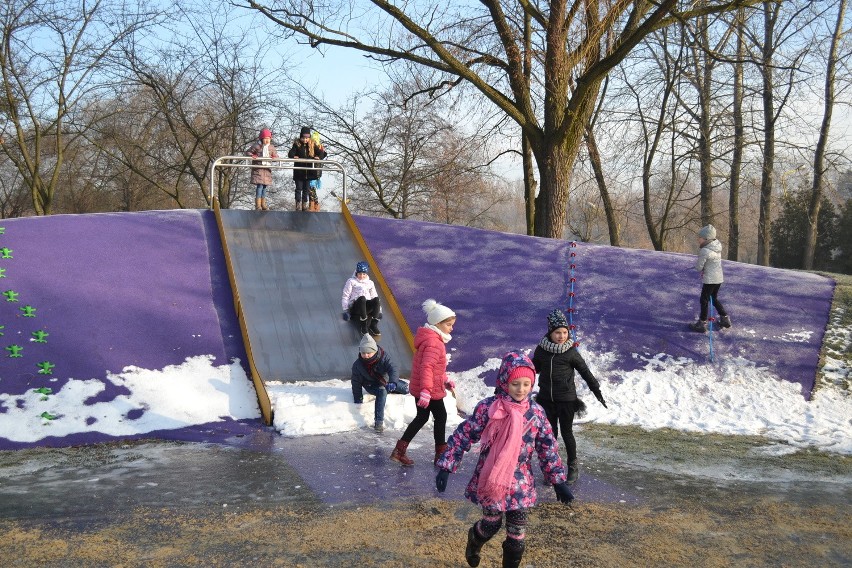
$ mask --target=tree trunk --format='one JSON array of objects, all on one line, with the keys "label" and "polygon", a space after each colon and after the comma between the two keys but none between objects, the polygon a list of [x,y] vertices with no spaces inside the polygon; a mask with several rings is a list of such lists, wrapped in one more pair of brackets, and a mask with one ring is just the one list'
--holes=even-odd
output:
[{"label": "tree trunk", "polygon": [[587,127],[585,139],[590,161],[592,165],[593,171],[605,211],[611,246],[620,246],[620,231],[604,176],[600,154],[593,131],[591,126]]},{"label": "tree trunk", "polygon": [[734,137],[730,173],[729,204],[729,220],[728,253],[727,258],[734,261],[738,260],[739,240],[739,194],[742,162],[744,147],[743,98],[744,98],[743,81],[745,46],[744,36],[745,16],[744,10],[740,9],[737,14],[735,25],[737,38],[736,59],[734,64],[733,105]]},{"label": "tree trunk", "polygon": [[707,16],[698,19],[698,39],[699,45],[695,55],[697,63],[696,76],[696,85],[699,102],[698,125],[699,134],[698,147],[700,174],[700,199],[701,221],[702,226],[714,223],[713,190],[713,180],[712,176],[713,158],[711,147],[712,131],[712,115],[711,102],[713,88],[712,84],[713,66],[710,51]]},{"label": "tree trunk", "polygon": [[760,205],[758,225],[758,256],[757,261],[759,265],[768,266],[770,251],[770,227],[772,219],[772,193],[774,182],[775,128],[774,89],[773,73],[774,29],[776,7],[770,4],[763,4],[764,26],[764,44],[762,48],[762,59],[761,72],[763,80],[762,98],[763,104],[764,137],[763,146],[763,161],[760,194]]},{"label": "tree trunk", "polygon": [[812,270],[814,266],[814,258],[818,234],[818,221],[821,203],[823,199],[823,182],[825,171],[825,154],[831,123],[835,94],[834,90],[838,45],[843,34],[843,22],[847,0],[841,0],[828,58],[825,85],[824,113],[814,158],[814,173],[811,196],[808,211],[808,227],[803,256],[802,267],[807,270]]}]

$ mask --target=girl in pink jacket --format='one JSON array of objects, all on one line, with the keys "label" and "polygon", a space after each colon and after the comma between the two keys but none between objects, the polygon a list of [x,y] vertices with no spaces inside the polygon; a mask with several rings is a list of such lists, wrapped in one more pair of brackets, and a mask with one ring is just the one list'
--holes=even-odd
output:
[{"label": "girl in pink jacket", "polygon": [[414,462],[406,454],[408,445],[428,420],[431,413],[434,421],[435,461],[441,455],[446,447],[445,436],[447,413],[444,403],[447,388],[454,389],[455,385],[446,375],[447,359],[445,344],[451,340],[451,335],[456,319],[456,314],[449,308],[440,304],[433,299],[428,299],[422,305],[424,311],[427,315],[427,323],[418,329],[414,340],[415,352],[413,359],[409,385],[410,393],[416,398],[417,410],[416,417],[408,426],[392,452],[390,459],[398,462],[405,466],[411,466]]}]

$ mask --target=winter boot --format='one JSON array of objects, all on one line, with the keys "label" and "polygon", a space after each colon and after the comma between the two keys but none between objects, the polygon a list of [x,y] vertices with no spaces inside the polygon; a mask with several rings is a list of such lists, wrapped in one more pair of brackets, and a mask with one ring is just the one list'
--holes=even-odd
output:
[{"label": "winter boot", "polygon": [[360,320],[359,325],[359,332],[363,335],[368,333],[368,322],[367,318],[364,318]]},{"label": "winter boot", "polygon": [[480,553],[482,548],[487,541],[487,539],[482,540],[476,532],[475,524],[468,530],[468,537],[465,552],[465,557],[469,566],[474,567],[479,566],[481,559]]},{"label": "winter boot", "polygon": [[519,568],[525,547],[525,542],[521,540],[514,543],[507,538],[502,544],[503,554],[503,560],[502,564],[503,568]]},{"label": "winter boot", "polygon": [[703,333],[707,331],[707,326],[706,321],[702,320],[698,320],[690,325],[689,323],[689,328],[693,331]]},{"label": "winter boot", "polygon": [[401,439],[398,440],[394,449],[390,457],[391,461],[395,461],[405,466],[411,466],[415,463],[406,454],[409,443]]},{"label": "winter boot", "polygon": [[573,461],[568,464],[567,483],[572,484],[578,480],[579,476],[579,470],[577,461]]},{"label": "winter boot", "polygon": [[376,421],[374,425],[374,429],[377,433],[381,433],[385,430],[384,429],[383,421]]},{"label": "winter boot", "polygon": [[269,208],[266,201],[266,198],[261,198],[261,206],[262,210],[267,211],[269,210]]},{"label": "winter boot", "polygon": [[436,444],[435,448],[435,452],[434,463],[436,464],[439,459],[446,449],[448,444],[444,443],[440,443],[442,444]]},{"label": "winter boot", "polygon": [[729,315],[725,315],[720,317],[720,323],[721,327],[726,328],[730,328],[731,326],[731,321]]},{"label": "winter boot", "polygon": [[369,334],[373,336],[377,336],[381,334],[380,330],[378,326],[378,319],[372,318],[369,323],[368,330]]},{"label": "winter boot", "polygon": [[295,211],[300,211],[301,209],[301,202],[297,200],[295,204]]},{"label": "winter boot", "polygon": [[256,198],[255,201],[255,210],[262,210],[262,202],[261,198]]}]

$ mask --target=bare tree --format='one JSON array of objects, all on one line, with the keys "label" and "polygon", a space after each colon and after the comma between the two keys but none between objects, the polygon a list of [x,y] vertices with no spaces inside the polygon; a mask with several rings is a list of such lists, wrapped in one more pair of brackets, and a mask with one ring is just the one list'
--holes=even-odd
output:
[{"label": "bare tree", "polygon": [[14,165],[31,193],[33,208],[37,215],[50,215],[66,151],[90,125],[79,123],[75,114],[80,106],[102,94],[106,84],[107,65],[113,51],[141,28],[157,21],[158,15],[144,12],[141,6],[122,1],[101,0],[85,3],[61,1],[35,2],[31,0],[9,0],[0,7],[0,109],[3,123],[0,149]]},{"label": "bare tree", "polygon": [[808,222],[803,257],[802,268],[809,270],[814,267],[814,258],[816,249],[821,205],[824,200],[824,193],[823,186],[825,178],[826,164],[825,158],[835,101],[835,84],[840,42],[844,34],[843,25],[847,0],[840,0],[837,10],[837,15],[827,56],[826,69],[824,85],[823,116],[814,156],[814,169],[810,200],[808,210]]},{"label": "bare tree", "polygon": [[[152,48],[149,43],[128,44],[123,54],[128,78],[114,98],[104,102],[100,111],[105,118],[104,127],[89,140],[109,153],[119,166],[169,197],[179,207],[210,206],[210,166],[215,159],[224,155],[241,155],[263,126],[275,128],[276,112],[282,105],[278,97],[286,95],[285,73],[279,65],[264,65],[269,56],[270,44],[257,44],[249,31],[230,31],[238,28],[222,25],[230,14],[184,13],[189,26]],[[220,206],[227,208],[245,199],[249,189],[247,177],[235,169],[226,168],[214,183]]]},{"label": "bare tree", "polygon": [[[560,238],[563,229],[572,169],[603,79],[637,45],[654,30],[704,14],[717,13],[756,4],[761,0],[730,0],[708,1],[697,7],[672,0],[657,2],[642,0],[606,3],[584,0],[561,0],[544,4],[518,3],[485,0],[481,5],[434,3],[410,4],[404,9],[389,0],[372,0],[376,12],[343,2],[315,3],[310,0],[259,1],[247,0],[245,5],[260,12],[284,30],[316,46],[330,45],[362,50],[385,62],[406,61],[438,71],[443,77],[433,86],[437,91],[464,82],[471,85],[520,126],[528,140],[538,168],[540,188],[535,204],[535,235]],[[532,38],[535,70],[530,80],[524,73],[524,38]],[[525,35],[523,29],[526,14],[531,14],[532,33]],[[611,35],[617,38],[610,44],[602,40]],[[534,105],[534,97],[540,97],[541,107]]]}]

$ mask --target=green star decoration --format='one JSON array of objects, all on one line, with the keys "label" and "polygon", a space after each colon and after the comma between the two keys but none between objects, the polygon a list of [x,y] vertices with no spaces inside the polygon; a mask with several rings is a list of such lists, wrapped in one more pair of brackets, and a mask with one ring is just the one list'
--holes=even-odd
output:
[{"label": "green star decoration", "polygon": [[7,302],[18,302],[18,299],[19,293],[15,292],[15,291],[10,289],[4,292],[3,293],[4,298],[5,296]]},{"label": "green star decoration", "polygon": [[6,277],[5,275],[6,269],[4,268],[0,268],[0,278],[4,278]]},{"label": "green star decoration", "polygon": [[[44,361],[37,364],[40,369],[37,373],[46,375],[51,374],[56,365],[51,363],[48,361]],[[46,393],[49,394],[51,393]]]},{"label": "green star decoration", "polygon": [[54,420],[58,417],[46,411],[39,416],[45,420],[50,421]]},{"label": "green star decoration", "polygon": [[12,259],[13,257],[12,255],[13,249],[9,249],[8,247],[2,247],[4,248],[0,248],[0,259]]},{"label": "green star decoration", "polygon": [[33,389],[33,391],[39,394],[45,395],[49,395],[52,394],[52,389],[49,387],[39,387],[41,388],[37,388]]},{"label": "green star decoration", "polygon": [[39,343],[47,343],[47,338],[49,334],[41,329],[36,331],[32,332],[33,341]]},{"label": "green star decoration", "polygon": [[23,313],[23,317],[27,317],[32,318],[36,317],[36,308],[29,305],[26,305],[19,308],[22,313]]},{"label": "green star decoration", "polygon": [[5,234],[5,227],[0,227],[0,235]]},{"label": "green star decoration", "polygon": [[16,345],[11,345],[4,348],[10,353],[9,358],[18,358],[22,357],[21,351],[22,353],[23,347]]},{"label": "green star decoration", "polygon": [[5,328],[5,326],[1,325],[0,326],[0,336],[2,336],[4,335],[3,331]]}]

